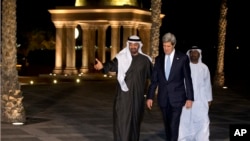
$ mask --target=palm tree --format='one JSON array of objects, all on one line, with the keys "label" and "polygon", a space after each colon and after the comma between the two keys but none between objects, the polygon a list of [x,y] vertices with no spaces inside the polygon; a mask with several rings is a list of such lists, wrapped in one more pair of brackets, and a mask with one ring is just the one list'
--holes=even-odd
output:
[{"label": "palm tree", "polygon": [[153,60],[153,64],[155,59],[155,58],[159,53],[159,38],[160,34],[161,20],[160,16],[161,12],[161,7],[162,3],[161,0],[151,0],[151,11],[152,9],[151,16],[152,20],[151,33],[151,56]]},{"label": "palm tree", "polygon": [[216,87],[220,87],[224,86],[225,81],[224,70],[224,61],[225,43],[226,35],[227,19],[226,20],[227,14],[227,0],[222,0],[221,2],[220,13],[219,24],[218,39],[218,43],[217,60],[217,66],[214,79],[214,86]]},{"label": "palm tree", "polygon": [[18,80],[18,76],[16,66],[17,62],[16,57],[16,0],[3,0],[2,2],[2,6],[1,37],[1,56],[2,54],[1,63],[1,98],[2,102],[1,103],[1,120],[4,122],[10,123],[19,122],[25,122],[26,117],[25,116],[25,111],[22,102],[23,98],[22,94]]}]

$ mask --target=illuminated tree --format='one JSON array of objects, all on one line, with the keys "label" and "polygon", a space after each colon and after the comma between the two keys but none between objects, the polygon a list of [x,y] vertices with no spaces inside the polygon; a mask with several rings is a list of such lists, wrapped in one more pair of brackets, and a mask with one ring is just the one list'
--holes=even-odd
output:
[{"label": "illuminated tree", "polygon": [[22,102],[23,98],[22,94],[18,80],[18,76],[16,66],[17,62],[16,57],[16,0],[2,0],[2,8],[1,31],[1,84],[1,120],[4,122],[10,123],[19,122],[25,122],[26,118],[25,115],[25,111]]},{"label": "illuminated tree", "polygon": [[162,3],[161,0],[151,0],[151,11],[152,9],[151,16],[152,20],[151,35],[151,56],[153,60],[153,64],[154,62],[155,57],[159,54],[159,38],[160,34],[161,20],[160,16],[161,12],[161,7]]},{"label": "illuminated tree", "polygon": [[217,60],[217,66],[214,79],[214,86],[216,87],[220,87],[224,86],[225,81],[224,70],[224,61],[225,45],[226,33],[227,21],[226,16],[227,18],[227,0],[222,0],[220,11],[219,25],[218,38],[218,43]]}]

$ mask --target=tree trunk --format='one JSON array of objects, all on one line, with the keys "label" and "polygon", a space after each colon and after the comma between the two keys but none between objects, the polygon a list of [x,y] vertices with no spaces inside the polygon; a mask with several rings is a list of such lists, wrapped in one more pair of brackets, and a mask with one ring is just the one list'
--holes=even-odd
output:
[{"label": "tree trunk", "polygon": [[153,60],[153,64],[155,62],[155,58],[159,53],[159,40],[160,34],[161,20],[160,16],[161,12],[161,7],[162,3],[161,0],[151,0],[151,11],[152,9],[151,16],[152,20],[151,35],[151,56]]},{"label": "tree trunk", "polygon": [[226,35],[227,19],[226,20],[227,14],[227,0],[222,0],[220,11],[219,27],[218,36],[218,44],[217,61],[217,66],[214,78],[214,86],[220,88],[218,87],[223,87],[225,82],[224,69],[224,61],[225,43]]},{"label": "tree trunk", "polygon": [[25,111],[22,103],[23,97],[20,88],[18,80],[18,75],[16,67],[17,62],[16,57],[16,4],[16,0],[3,0],[2,3],[2,9],[1,36],[2,34],[1,41],[2,39],[1,46],[1,55],[2,53],[1,60],[1,120],[4,122],[10,123],[19,122],[25,122],[26,118],[25,115]]}]

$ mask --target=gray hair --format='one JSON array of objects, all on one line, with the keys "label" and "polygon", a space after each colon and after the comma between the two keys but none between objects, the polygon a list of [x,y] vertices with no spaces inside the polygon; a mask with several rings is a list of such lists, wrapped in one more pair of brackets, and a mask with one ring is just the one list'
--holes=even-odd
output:
[{"label": "gray hair", "polygon": [[175,35],[169,32],[167,33],[162,37],[162,41],[163,43],[166,42],[171,42],[171,43],[174,47],[176,44],[176,39]]}]

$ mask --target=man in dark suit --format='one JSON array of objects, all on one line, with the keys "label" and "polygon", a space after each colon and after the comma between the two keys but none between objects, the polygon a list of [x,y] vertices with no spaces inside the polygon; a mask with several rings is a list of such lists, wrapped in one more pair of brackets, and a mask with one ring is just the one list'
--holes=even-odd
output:
[{"label": "man in dark suit", "polygon": [[180,116],[184,105],[188,108],[192,108],[192,103],[194,99],[193,90],[193,86],[191,76],[191,72],[189,64],[189,59],[187,55],[183,53],[176,50],[175,49],[176,42],[176,38],[174,34],[170,33],[166,33],[162,38],[164,54],[162,54],[156,57],[152,75],[151,78],[151,83],[148,90],[147,99],[146,103],[148,108],[151,110],[153,104],[153,100],[156,92],[155,92],[158,86],[158,92],[157,96],[158,104],[161,110],[163,117],[164,124],[166,135],[166,141],[177,141],[178,137],[178,133],[180,120]]}]

